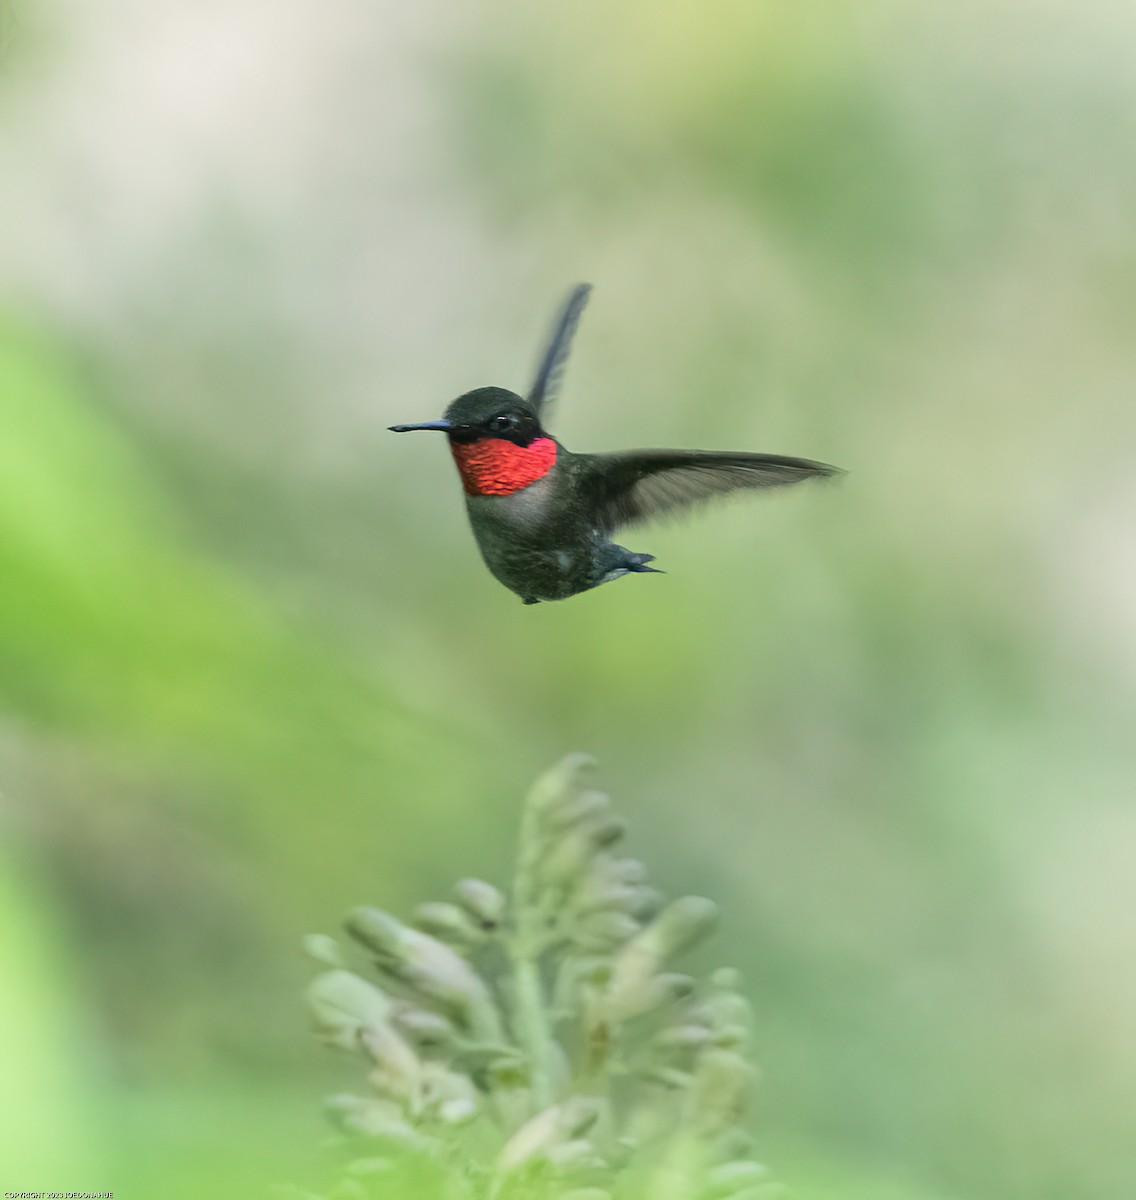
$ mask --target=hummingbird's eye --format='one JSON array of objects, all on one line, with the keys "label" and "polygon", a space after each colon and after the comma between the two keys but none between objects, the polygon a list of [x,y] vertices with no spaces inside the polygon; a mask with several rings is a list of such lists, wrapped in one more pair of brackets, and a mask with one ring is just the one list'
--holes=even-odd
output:
[{"label": "hummingbird's eye", "polygon": [[498,431],[502,431],[514,428],[516,425],[516,419],[510,415],[500,414],[491,419],[490,424],[491,428]]}]

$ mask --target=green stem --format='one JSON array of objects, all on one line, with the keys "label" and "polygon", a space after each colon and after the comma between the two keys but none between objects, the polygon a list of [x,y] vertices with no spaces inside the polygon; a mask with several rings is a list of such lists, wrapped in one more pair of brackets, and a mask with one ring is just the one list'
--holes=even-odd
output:
[{"label": "green stem", "polygon": [[552,1038],[547,1002],[540,974],[539,959],[544,943],[543,918],[539,885],[540,837],[540,814],[530,802],[523,812],[514,889],[514,934],[508,945],[513,971],[516,1035],[528,1059],[534,1112],[540,1112],[554,1102],[554,1084],[551,1060]]},{"label": "green stem", "polygon": [[550,1066],[551,1031],[548,1020],[545,1000],[537,962],[518,953],[514,957],[514,982],[518,1037],[528,1058],[530,1069],[530,1083],[535,1113],[543,1110],[553,1103],[553,1081]]}]

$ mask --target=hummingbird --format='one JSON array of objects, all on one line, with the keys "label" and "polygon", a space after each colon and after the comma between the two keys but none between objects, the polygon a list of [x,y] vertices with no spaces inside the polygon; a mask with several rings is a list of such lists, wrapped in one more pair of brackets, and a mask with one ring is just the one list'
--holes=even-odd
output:
[{"label": "hummingbird", "polygon": [[445,433],[464,488],[467,514],[483,560],[494,577],[529,605],[571,597],[632,573],[660,573],[651,554],[631,551],[609,539],[612,532],[738,489],[766,489],[841,474],[840,468],[807,459],[745,452],[653,449],[614,453],[574,453],[563,447],[543,426],[559,389],[573,336],[592,287],[586,283],[574,287],[556,321],[530,391],[526,397],[500,387],[480,387],[462,394],[447,407],[442,420],[388,427],[395,433],[429,430]]}]

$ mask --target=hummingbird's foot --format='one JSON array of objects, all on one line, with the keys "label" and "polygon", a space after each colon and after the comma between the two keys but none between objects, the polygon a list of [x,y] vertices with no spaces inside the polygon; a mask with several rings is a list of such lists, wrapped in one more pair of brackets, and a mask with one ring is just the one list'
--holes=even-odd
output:
[{"label": "hummingbird's foot", "polygon": [[525,605],[533,605],[542,602],[538,599],[533,597],[522,597],[522,603]]}]

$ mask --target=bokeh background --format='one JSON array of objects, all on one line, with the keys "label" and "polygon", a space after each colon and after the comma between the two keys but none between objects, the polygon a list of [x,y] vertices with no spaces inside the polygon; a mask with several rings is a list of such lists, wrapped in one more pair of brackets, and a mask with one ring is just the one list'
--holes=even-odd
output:
[{"label": "bokeh background", "polygon": [[[571,748],[591,751],[662,886],[712,895],[725,911],[711,960],[743,967],[759,1020],[761,1152],[801,1200],[1112,1200],[1136,1194],[1136,730],[1136,356],[1136,13],[1125,3],[694,0],[558,4],[266,0],[28,0],[2,9],[0,52],[0,899],[4,1119],[0,1188],[112,1188],[118,1196],[252,1195],[311,1170],[323,1132],[318,1101],[337,1073],[306,1032],[299,939],[362,901],[402,910],[464,874],[506,877],[519,798],[532,775]],[[488,382],[524,390],[556,305],[578,279],[595,284],[559,408],[557,434],[574,449],[683,445],[805,454],[850,468],[838,485],[792,490],[630,536],[669,571],[527,610],[481,568],[443,444],[388,435],[388,423],[435,418],[456,393]]]}]

